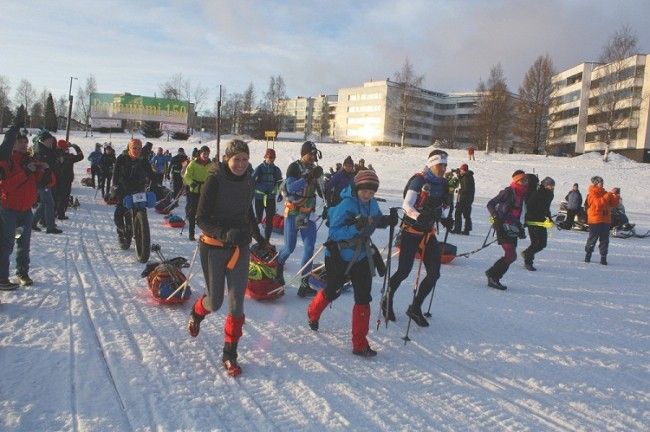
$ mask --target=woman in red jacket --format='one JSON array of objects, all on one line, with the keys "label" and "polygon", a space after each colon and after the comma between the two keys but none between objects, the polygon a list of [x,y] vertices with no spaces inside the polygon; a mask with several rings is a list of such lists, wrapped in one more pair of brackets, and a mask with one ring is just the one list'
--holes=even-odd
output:
[{"label": "woman in red jacket", "polygon": [[585,248],[585,262],[590,262],[593,250],[597,241],[599,241],[599,250],[601,257],[600,264],[607,265],[607,258],[609,239],[609,233],[611,222],[611,217],[612,209],[618,205],[619,201],[619,197],[613,191],[607,192],[603,186],[604,182],[602,178],[598,176],[594,176],[591,180],[592,184],[588,190],[588,194],[585,201],[585,206],[587,214],[587,222],[589,225],[589,235]]}]

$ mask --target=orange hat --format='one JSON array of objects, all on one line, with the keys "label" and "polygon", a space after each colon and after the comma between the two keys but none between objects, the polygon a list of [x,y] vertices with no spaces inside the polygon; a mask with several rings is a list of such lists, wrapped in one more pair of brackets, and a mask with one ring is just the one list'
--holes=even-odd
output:
[{"label": "orange hat", "polygon": [[60,139],[59,141],[58,139],[57,146],[58,148],[63,150],[67,150],[69,146],[69,144],[66,140]]}]

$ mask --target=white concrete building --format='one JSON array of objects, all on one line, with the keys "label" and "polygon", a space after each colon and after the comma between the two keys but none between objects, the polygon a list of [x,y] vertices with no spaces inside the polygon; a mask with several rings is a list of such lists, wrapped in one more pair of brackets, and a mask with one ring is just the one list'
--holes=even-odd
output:
[{"label": "white concrete building", "polygon": [[[303,97],[289,98],[281,100],[282,106],[282,116],[281,120],[280,131],[289,132],[298,132],[303,133],[305,138],[312,135],[327,137],[333,135],[334,113],[336,106],[337,95],[321,95],[311,97]],[[323,114],[323,108],[327,108],[327,113]],[[324,124],[326,117],[329,125]]]},{"label": "white concrete building", "polygon": [[[646,67],[650,55],[634,55],[617,64],[582,63],[559,73],[552,78],[554,87],[549,110],[549,133],[548,144],[550,153],[580,154],[593,151],[605,151],[606,133],[610,134],[610,150],[639,161],[650,162],[649,109],[650,72]],[[607,100],[612,94],[610,108],[604,109],[599,101]],[[614,113],[614,121],[606,122],[608,112]],[[618,76],[618,79],[608,79],[612,76]]]},{"label": "white concrete building", "polygon": [[[363,86],[339,89],[336,111],[335,139],[339,141],[374,144],[400,144],[401,138],[398,110],[401,93],[397,83],[387,80],[365,82]],[[446,94],[413,87],[409,92],[409,112],[404,139],[404,145],[425,147],[431,145],[435,140],[452,139],[456,144],[469,143],[469,132],[468,123],[479,96],[475,93]]]}]

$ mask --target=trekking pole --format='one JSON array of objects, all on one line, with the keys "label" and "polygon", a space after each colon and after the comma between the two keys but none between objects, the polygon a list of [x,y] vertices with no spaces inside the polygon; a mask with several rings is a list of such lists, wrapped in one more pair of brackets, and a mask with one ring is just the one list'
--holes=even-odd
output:
[{"label": "trekking pole", "polygon": [[[418,269],[415,284],[413,290],[413,299],[411,304],[413,304],[419,290],[419,283],[422,265],[423,261],[425,257],[426,246],[428,239],[429,234],[425,234],[425,238],[423,240],[423,246],[421,254],[420,262],[418,266]],[[409,333],[412,319],[409,315],[409,319],[405,335],[402,339],[405,341],[404,345],[411,340],[408,335]]]},{"label": "trekking pole", "polygon": [[[435,284],[432,290],[430,301],[427,312],[423,315],[426,317],[432,317],[430,310],[432,306],[432,303],[435,291]],[[447,227],[441,250],[441,259],[444,254],[446,245],[447,245],[447,241],[450,231]]]},{"label": "trekking pole", "polygon": [[198,243],[197,243],[189,268],[188,272],[188,276],[184,282],[180,284],[180,286],[169,296],[168,296],[166,300],[170,300],[173,297],[182,289],[183,289],[183,295],[185,291],[185,290],[189,285],[189,283],[193,276],[192,270],[197,254],[199,247]]},{"label": "trekking pole", "polygon": [[[377,329],[378,331],[381,321],[380,317],[384,314],[381,313],[381,306],[383,302],[387,300],[389,293],[388,281],[390,277],[392,252],[391,254],[395,228],[395,226],[391,224],[389,231],[389,236],[387,248],[386,273],[385,273],[381,291],[380,309],[380,313],[377,319]],[[393,207],[389,209],[389,214],[392,219],[397,216],[397,207]],[[385,322],[386,328],[388,325],[388,321],[385,316],[383,316]]]},{"label": "trekking pole", "polygon": [[275,289],[268,292],[268,294],[273,294],[282,290],[284,290],[285,286],[289,285],[302,276],[302,271],[308,267],[322,251],[326,247],[323,243],[312,256],[298,271],[289,281]]}]

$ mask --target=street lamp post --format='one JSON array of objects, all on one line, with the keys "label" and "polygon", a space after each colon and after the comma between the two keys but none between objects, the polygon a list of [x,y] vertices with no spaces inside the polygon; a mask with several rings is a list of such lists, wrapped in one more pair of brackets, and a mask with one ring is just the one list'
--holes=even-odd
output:
[{"label": "street lamp post", "polygon": [[70,80],[69,93],[68,97],[69,101],[69,106],[67,119],[66,128],[66,142],[69,142],[70,127],[71,119],[72,107],[73,97],[71,93],[72,82],[73,80],[77,80],[79,78],[73,77],[71,75]]},{"label": "street lamp post", "polygon": [[217,138],[217,161],[218,163],[221,159],[220,150],[220,134],[221,116],[222,94],[222,87],[223,86],[219,85],[219,98],[217,104],[216,134]]}]

